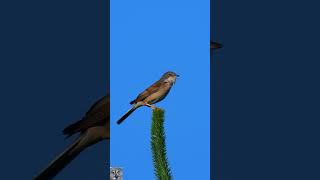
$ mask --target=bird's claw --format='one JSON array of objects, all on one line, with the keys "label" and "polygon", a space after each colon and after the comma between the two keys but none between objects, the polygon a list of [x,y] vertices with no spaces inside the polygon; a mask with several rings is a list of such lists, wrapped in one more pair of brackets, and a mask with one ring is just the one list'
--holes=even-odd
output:
[{"label": "bird's claw", "polygon": [[157,109],[157,107],[153,105],[151,105],[147,103],[145,105],[149,107],[153,110]]}]

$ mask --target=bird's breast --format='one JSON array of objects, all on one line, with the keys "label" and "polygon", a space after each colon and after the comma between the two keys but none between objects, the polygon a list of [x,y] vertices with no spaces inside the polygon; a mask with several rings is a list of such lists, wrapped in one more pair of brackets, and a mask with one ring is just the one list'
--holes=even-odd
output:
[{"label": "bird's breast", "polygon": [[158,102],[165,98],[168,93],[170,90],[171,86],[161,86],[163,87],[159,88],[159,90],[147,97],[144,101],[145,102],[149,104],[153,104]]}]

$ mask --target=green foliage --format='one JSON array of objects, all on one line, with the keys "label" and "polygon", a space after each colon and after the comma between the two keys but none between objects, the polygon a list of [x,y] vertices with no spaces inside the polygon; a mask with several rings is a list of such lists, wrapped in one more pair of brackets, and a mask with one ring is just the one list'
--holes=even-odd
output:
[{"label": "green foliage", "polygon": [[151,144],[153,157],[153,161],[155,172],[156,175],[158,180],[170,180],[172,179],[171,175],[171,171],[169,167],[167,155],[166,150],[165,138],[164,123],[164,110],[157,108],[153,110],[152,122],[151,135]]}]

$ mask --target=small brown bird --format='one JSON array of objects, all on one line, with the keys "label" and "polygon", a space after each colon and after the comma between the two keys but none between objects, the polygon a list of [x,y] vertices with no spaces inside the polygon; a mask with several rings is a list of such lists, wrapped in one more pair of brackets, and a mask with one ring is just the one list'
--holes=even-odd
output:
[{"label": "small brown bird", "polygon": [[110,139],[110,99],[109,94],[95,103],[89,110],[81,120],[65,128],[62,132],[68,137],[69,137],[77,133],[80,133],[78,138],[63,152],[54,159],[39,175],[34,178],[36,180],[49,180],[53,178],[67,165],[78,155],[85,149],[90,146],[99,142],[106,139]]},{"label": "small brown bird", "polygon": [[121,124],[126,118],[138,108],[142,106],[147,106],[153,108],[151,109],[157,108],[152,104],[154,104],[162,100],[166,97],[174,83],[175,83],[176,79],[176,78],[180,76],[171,71],[167,72],[162,76],[160,80],[159,80],[153,84],[148,88],[138,95],[138,97],[134,100],[129,103],[132,104],[132,108],[125,113],[117,122],[117,124]]}]

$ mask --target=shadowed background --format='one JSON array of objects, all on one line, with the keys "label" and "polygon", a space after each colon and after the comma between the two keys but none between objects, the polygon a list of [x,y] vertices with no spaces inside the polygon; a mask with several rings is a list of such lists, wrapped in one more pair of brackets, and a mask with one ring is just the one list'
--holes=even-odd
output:
[{"label": "shadowed background", "polygon": [[319,25],[317,24],[319,15],[319,3],[315,1],[287,1],[213,0],[211,10],[213,17],[211,17],[213,27],[212,32],[213,39],[223,44],[224,48],[216,52],[213,58],[212,71],[213,78],[211,82],[213,90],[212,113],[213,122],[211,130],[212,134],[212,177],[216,180],[227,180],[244,179],[249,180],[320,179],[319,169],[320,155],[319,136],[320,118],[319,109],[320,91],[319,80],[320,74],[319,47]]},{"label": "shadowed background", "polygon": [[[68,145],[72,142],[72,139],[65,140],[62,131],[64,127],[80,119],[93,103],[102,97],[109,88],[109,79],[108,46],[109,17],[107,1],[40,1],[33,0],[29,1],[0,1],[0,17],[1,27],[0,31],[1,47],[0,59],[1,103],[1,127],[0,135],[2,144],[0,157],[1,161],[1,170],[0,179],[30,179],[34,176]],[[58,175],[56,179],[104,179],[108,177],[107,171],[108,167],[106,160],[109,153],[107,143],[103,142],[86,150]]]}]

